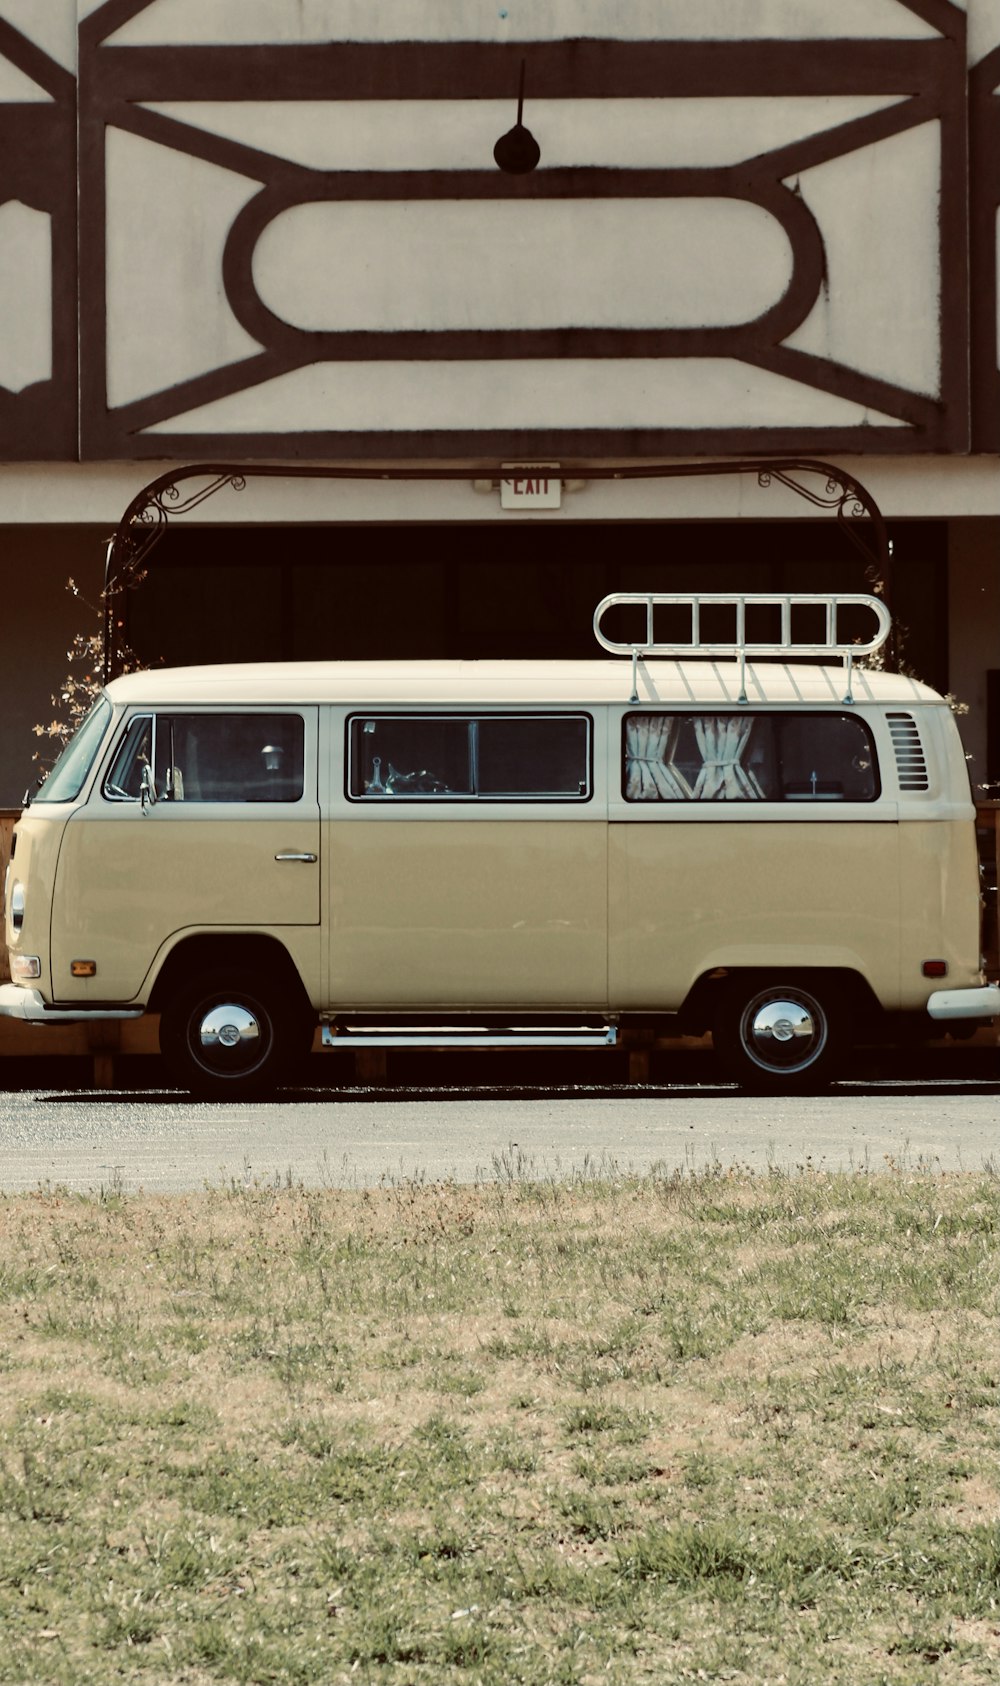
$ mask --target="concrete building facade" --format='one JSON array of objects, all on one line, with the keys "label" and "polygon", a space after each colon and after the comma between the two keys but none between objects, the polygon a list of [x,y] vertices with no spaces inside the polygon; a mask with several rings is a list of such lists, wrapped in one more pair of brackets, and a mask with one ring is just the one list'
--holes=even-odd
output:
[{"label": "concrete building facade", "polygon": [[[362,0],[0,0],[0,544],[6,684],[0,734],[0,807],[17,805],[75,633],[97,616],[107,538],[147,480],[194,462],[342,468],[345,477],[248,479],[172,520],[130,601],[129,634],[144,661],[330,655],[590,653],[589,613],[606,589],[858,589],[868,572],[825,506],[824,479],[806,479],[820,505],[759,474],[611,480],[607,468],[788,457],[831,460],[869,488],[888,520],[893,559],[887,587],[914,671],[960,699],[973,779],[985,794],[1000,778],[1000,381],[997,268],[1000,191],[1000,0]],[[502,508],[504,465],[537,465],[563,485],[558,508]]]}]

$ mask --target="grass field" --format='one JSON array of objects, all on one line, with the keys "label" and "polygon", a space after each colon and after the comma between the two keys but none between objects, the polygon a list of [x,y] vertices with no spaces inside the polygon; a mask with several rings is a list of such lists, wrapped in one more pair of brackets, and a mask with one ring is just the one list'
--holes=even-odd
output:
[{"label": "grass field", "polygon": [[410,1181],[368,1192],[249,1186],[158,1199],[105,1190],[86,1200],[52,1189],[0,1200],[0,1682],[355,1683],[565,1686],[709,1680],[797,1686],[1000,1680],[1000,1178],[895,1169],[853,1174],[713,1172],[539,1180],[513,1155],[476,1188]]}]

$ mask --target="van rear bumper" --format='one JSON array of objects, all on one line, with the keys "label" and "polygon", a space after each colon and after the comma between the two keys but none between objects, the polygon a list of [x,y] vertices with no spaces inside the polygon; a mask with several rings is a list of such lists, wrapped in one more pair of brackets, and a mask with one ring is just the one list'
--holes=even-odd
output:
[{"label": "van rear bumper", "polygon": [[52,1007],[45,1003],[38,991],[16,984],[0,984],[0,1015],[38,1024],[84,1023],[102,1020],[129,1020],[141,1017],[144,1009],[78,1005],[71,1007]]},{"label": "van rear bumper", "polygon": [[952,1020],[991,1019],[1000,1016],[1000,987],[992,985],[969,988],[937,991],[928,998],[927,1011],[932,1019],[942,1021]]}]

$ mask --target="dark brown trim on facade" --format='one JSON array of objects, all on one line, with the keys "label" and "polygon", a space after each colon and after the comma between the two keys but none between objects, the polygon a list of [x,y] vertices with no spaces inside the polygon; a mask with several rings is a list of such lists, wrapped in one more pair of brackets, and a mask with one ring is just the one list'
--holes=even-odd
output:
[{"label": "dark brown trim on facade", "polygon": [[57,102],[72,102],[75,91],[75,82],[72,74],[54,60],[9,22],[0,19],[0,54],[12,63]]},{"label": "dark brown trim on facade", "polygon": [[77,304],[75,84],[72,77],[6,23],[0,25],[0,51],[52,95],[50,101],[0,104],[0,206],[13,200],[49,216],[52,246],[52,376],[15,394],[0,390],[0,459],[14,462],[27,461],[76,460],[78,453],[77,400]]},{"label": "dark brown trim on facade", "polygon": [[[424,455],[604,454],[634,449],[641,455],[829,448],[857,451],[961,451],[968,448],[968,280],[965,270],[965,18],[948,0],[901,0],[902,6],[942,32],[937,40],[637,42],[582,40],[521,43],[333,42],[312,46],[130,47],[99,44],[144,9],[138,0],[111,0],[80,27],[82,454],[86,459],[154,456],[165,451],[360,457],[402,451]],[[784,295],[758,317],[734,327],[595,329],[569,322],[557,329],[417,332],[305,330],[285,322],[263,303],[253,280],[253,255],[262,231],[286,209],[313,201],[467,200],[687,196],[728,196],[758,205],[779,221],[792,248],[794,273]],[[143,102],[196,101],[510,99],[522,57],[529,62],[532,97],[541,99],[883,94],[895,104],[724,169],[546,169],[524,176],[504,175],[484,159],[482,171],[316,171],[143,108]],[[146,434],[146,429],[286,373],[324,361],[710,357],[730,357],[895,418],[899,427],[611,430],[406,433]],[[262,352],[111,411],[105,397],[105,132],[110,125],[229,170],[261,187],[227,231],[222,278],[231,311]],[[824,237],[795,179],[818,165],[926,122],[937,122],[942,136],[941,221],[941,394],[935,399],[786,348],[784,342],[811,313],[825,280]]]},{"label": "dark brown trim on facade", "polygon": [[957,40],[961,37],[963,41],[966,27],[966,14],[962,8],[954,4],[952,0],[897,0],[897,3],[942,33],[946,37]]},{"label": "dark brown trim on facade", "polygon": [[1000,451],[1000,353],[997,330],[998,288],[997,261],[997,216],[1000,200],[1000,51],[999,47],[972,70],[969,81],[970,121],[970,195],[971,199],[969,249],[971,305],[972,381],[972,449],[979,451]]},{"label": "dark brown trim on facade", "polygon": [[150,6],[155,0],[105,0],[105,2],[79,23],[79,38],[81,47],[93,47],[110,36]]},{"label": "dark brown trim on facade", "polygon": [[92,53],[95,90],[103,100],[141,101],[262,99],[393,100],[509,99],[517,87],[521,58],[527,58],[532,99],[614,98],[754,95],[913,94],[933,83],[957,50],[954,40],[710,41],[633,41],[585,40],[495,43],[330,43],[314,45],[103,47]]},{"label": "dark brown trim on facade", "polygon": [[[930,437],[942,431],[943,406],[937,401],[912,391],[904,391],[893,385],[831,361],[787,346],[777,346],[773,350],[759,351],[753,359],[754,363],[788,379],[884,414],[893,416]],[[874,419],[871,426],[879,426]]]},{"label": "dark brown trim on facade", "polygon": [[966,41],[963,27],[957,37],[957,51],[952,55],[942,89],[942,107],[951,120],[941,122],[941,191],[939,203],[939,230],[941,401],[943,411],[950,419],[947,450],[964,453],[970,449],[970,361],[968,155]]},{"label": "dark brown trim on facade", "polygon": [[106,383],[107,349],[105,119],[92,91],[93,56],[84,52],[84,33],[81,27],[78,90],[79,180],[79,235],[80,288],[79,299],[80,389],[80,460],[106,455],[118,457],[130,454],[120,447],[102,451],[102,435],[108,435],[106,426],[94,426],[107,415]]},{"label": "dark brown trim on facade", "polygon": [[525,330],[410,332],[310,332],[289,327],[264,306],[255,287],[252,266],[257,241],[270,222],[300,200],[265,189],[236,218],[229,233],[223,265],[224,283],[232,312],[252,338],[298,365],[332,359],[532,357],[660,357],[682,355],[748,356],[756,343],[784,338],[802,322],[815,301],[824,274],[822,236],[802,199],[779,183],[748,178],[743,171],[552,171],[521,188],[521,177],[511,196],[500,173],[425,173],[413,180],[403,173],[328,175],[315,179],[309,201],[454,199],[476,201],[514,197],[564,199],[709,196],[744,199],[768,211],[784,229],[796,260],[787,292],[765,315],[735,328],[629,330],[576,328],[572,323],[551,331]]},{"label": "dark brown trim on facade", "polygon": [[[411,432],[388,431],[269,433],[253,432],[212,435],[189,432],[132,435],[127,452],[119,451],[117,457],[129,460],[161,460],[195,455],[209,443],[235,462],[275,458],[304,461],[329,459],[355,463],[378,461],[471,461],[474,471],[504,461],[644,460],[664,456],[701,457],[706,439],[719,455],[741,456],[760,453],[836,452],[846,454],[912,455],[915,449],[910,429],[869,426],[859,427],[780,427],[699,429],[554,429]],[[115,457],[110,438],[107,458]]]}]

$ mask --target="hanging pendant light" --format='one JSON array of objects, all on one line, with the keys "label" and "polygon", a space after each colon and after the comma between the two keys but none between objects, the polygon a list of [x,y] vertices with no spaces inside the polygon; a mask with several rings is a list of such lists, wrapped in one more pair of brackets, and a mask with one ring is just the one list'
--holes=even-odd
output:
[{"label": "hanging pendant light", "polygon": [[526,63],[521,60],[517,118],[516,125],[502,135],[495,145],[493,153],[496,164],[504,173],[517,174],[526,174],[535,169],[540,160],[540,148],[535,138],[522,122]]}]

